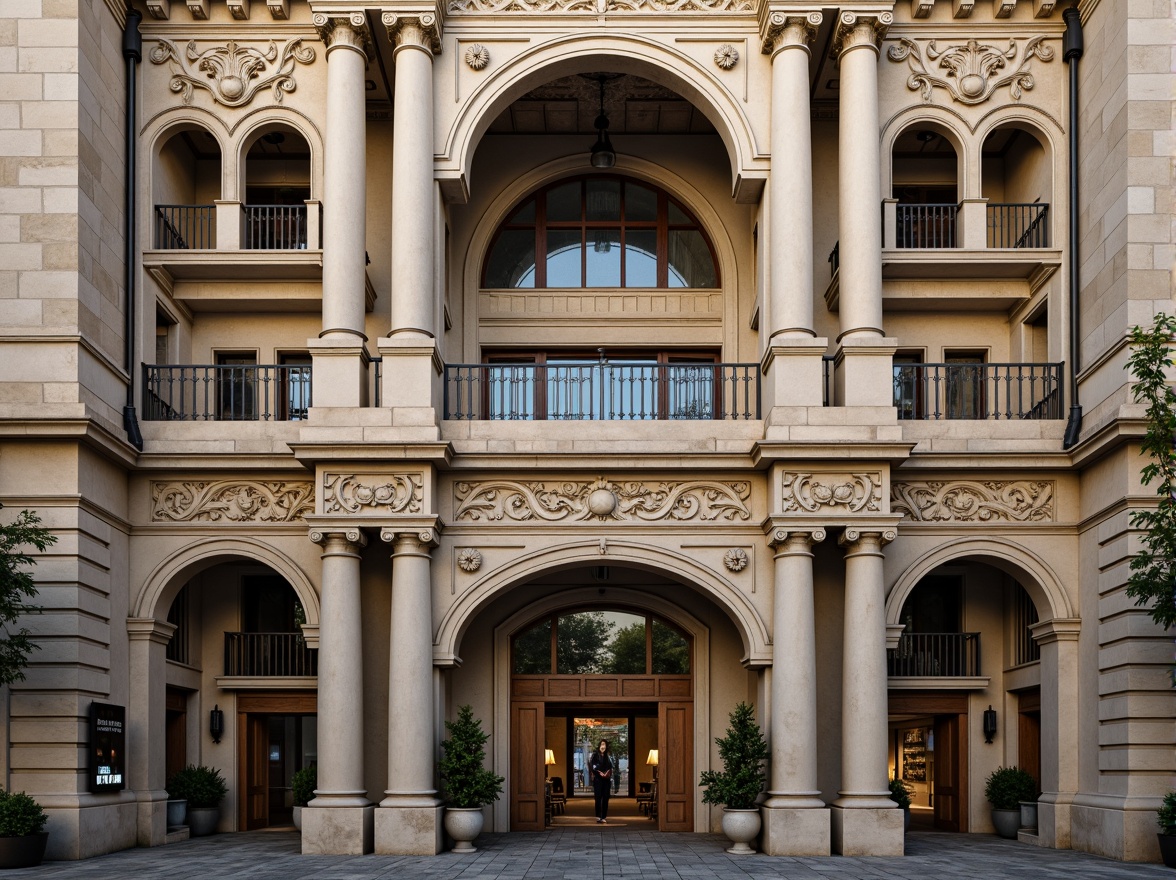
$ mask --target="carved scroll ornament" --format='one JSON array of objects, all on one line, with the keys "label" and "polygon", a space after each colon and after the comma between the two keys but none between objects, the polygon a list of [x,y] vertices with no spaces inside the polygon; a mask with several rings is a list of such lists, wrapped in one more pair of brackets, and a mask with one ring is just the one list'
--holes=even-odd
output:
[{"label": "carved scroll ornament", "polygon": [[920,522],[1042,522],[1055,520],[1054,482],[1050,481],[957,481],[895,482],[891,488],[891,512],[904,514],[909,519]]},{"label": "carved scroll ornament", "polygon": [[847,473],[805,473],[785,472],[783,476],[782,511],[787,512],[798,512],[813,513],[824,510],[842,510],[852,513],[881,511],[882,481],[880,472]]},{"label": "carved scroll ornament", "polygon": [[569,481],[560,483],[497,481],[478,483],[462,482],[455,484],[455,521],[480,522],[522,521],[563,522],[590,521],[687,521],[748,520],[752,514],[745,503],[750,496],[750,484],[746,482],[724,483],[701,481],[647,484],[638,482],[613,483],[603,480],[591,482]]},{"label": "carved scroll ornament", "polygon": [[418,474],[398,474],[376,477],[362,477],[329,473],[324,475],[324,513],[348,513],[353,514],[363,512],[400,513],[418,513],[422,511],[423,490],[422,477]]},{"label": "carved scroll ornament", "polygon": [[303,47],[301,37],[286,42],[280,50],[272,40],[265,49],[242,46],[231,40],[224,46],[216,46],[201,52],[197,50],[195,41],[188,41],[182,57],[174,42],[161,39],[148,55],[155,65],[171,61],[181,69],[173,73],[169,86],[171,91],[180,93],[184,105],[192,103],[195,88],[207,89],[217,102],[228,107],[238,107],[249,103],[259,90],[272,86],[274,101],[282,102],[284,93],[293,92],[296,87],[293,71],[297,63],[310,64],[316,57],[311,47]]},{"label": "carved scroll ornament", "polygon": [[579,12],[597,14],[624,12],[755,12],[755,0],[448,0],[447,12],[452,14],[518,12],[516,13]]},{"label": "carved scroll ornament", "polygon": [[[901,37],[898,45],[891,46],[886,54],[894,62],[907,60],[912,72],[907,81],[908,89],[920,91],[924,103],[931,103],[934,88],[945,88],[957,102],[969,105],[983,103],[999,88],[1009,84],[1012,100],[1020,100],[1024,90],[1030,90],[1036,85],[1028,66],[1034,57],[1048,63],[1054,56],[1054,50],[1044,43],[1045,37],[1039,36],[1026,41],[1020,51],[1012,38],[1005,50],[973,40],[940,50],[934,40],[928,42],[924,50],[918,43]],[[938,76],[926,68],[932,62],[945,72]],[[1013,72],[1003,76],[997,74],[1011,66]]]},{"label": "carved scroll ornament", "polygon": [[152,509],[151,518],[153,522],[239,522],[284,523],[302,520],[305,515],[313,513],[314,488],[310,482],[221,480],[217,481],[176,481],[152,483]]}]

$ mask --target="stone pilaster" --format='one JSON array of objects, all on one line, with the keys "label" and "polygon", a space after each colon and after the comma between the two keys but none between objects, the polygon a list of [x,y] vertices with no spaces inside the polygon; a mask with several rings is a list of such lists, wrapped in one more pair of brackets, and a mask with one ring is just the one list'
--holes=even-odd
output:
[{"label": "stone pilaster", "polygon": [[131,683],[127,730],[127,755],[128,787],[134,791],[138,802],[137,835],[139,846],[157,846],[166,842],[166,803],[168,796],[165,789],[166,647],[176,629],[175,625],[152,618],[127,618]]},{"label": "stone pilaster", "polygon": [[1035,624],[1031,629],[1041,651],[1041,719],[1043,732],[1056,732],[1056,736],[1043,736],[1041,744],[1041,794],[1038,812],[1038,834],[1044,845],[1065,850],[1071,846],[1071,806],[1079,788],[1078,767],[1080,722],[1078,711],[1080,701],[1078,675],[1078,642],[1081,626],[1080,619],[1055,618]]}]

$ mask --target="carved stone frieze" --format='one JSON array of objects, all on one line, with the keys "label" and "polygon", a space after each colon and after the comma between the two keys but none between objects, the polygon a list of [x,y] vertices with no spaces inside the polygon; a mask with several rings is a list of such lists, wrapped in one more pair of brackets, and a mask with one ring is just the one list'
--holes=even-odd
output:
[{"label": "carved stone frieze", "polygon": [[602,479],[596,481],[532,482],[498,481],[456,483],[454,487],[455,503],[454,521],[461,522],[534,521],[541,522],[610,521],[689,521],[748,520],[752,514],[746,503],[750,495],[750,484],[746,482],[727,483],[700,481],[652,483],[634,482],[612,483]]},{"label": "carved stone frieze", "polygon": [[283,523],[299,521],[313,512],[314,490],[311,482],[232,480],[214,481],[161,481],[152,483],[152,504],[151,518],[153,522],[224,522]]},{"label": "carved stone frieze", "polygon": [[392,513],[421,513],[423,500],[423,482],[420,474],[364,475],[360,476],[326,473],[323,480],[324,498],[324,513],[354,513],[367,512]]},{"label": "carved stone frieze", "polygon": [[951,481],[896,482],[891,485],[891,510],[917,522],[1043,522],[1055,520],[1054,492],[1055,484],[1051,481],[982,481],[955,480]]},{"label": "carved stone frieze", "polygon": [[755,11],[755,0],[448,0],[446,9],[449,14],[468,14],[513,12],[520,13],[575,12],[597,14],[624,12],[730,12],[746,13]]},{"label": "carved stone frieze", "polygon": [[293,74],[296,63],[309,64],[315,59],[313,48],[302,46],[302,38],[295,38],[286,42],[281,49],[272,41],[264,48],[243,46],[231,40],[225,45],[199,51],[194,40],[188,42],[182,55],[174,43],[162,38],[148,55],[154,64],[173,63],[173,75],[168,87],[179,94],[184,105],[192,103],[195,88],[208,90],[216,102],[231,108],[247,105],[260,90],[271,87],[274,100],[281,103],[284,93],[295,91],[296,83]]},{"label": "carved stone frieze", "polygon": [[[907,80],[908,89],[920,91],[923,103],[931,103],[935,87],[945,89],[955,101],[968,105],[979,104],[989,99],[997,90],[1008,84],[1012,100],[1020,100],[1024,90],[1031,90],[1035,84],[1029,66],[1033,57],[1048,63],[1054,56],[1054,50],[1044,43],[1045,36],[1037,36],[1018,45],[1016,40],[1010,39],[1006,50],[970,39],[965,44],[939,49],[934,39],[923,44],[901,37],[898,44],[890,47],[886,55],[894,62],[907,61],[912,72]],[[928,69],[929,65],[944,72],[940,74]]]},{"label": "carved stone frieze", "polygon": [[854,513],[881,512],[882,494],[882,478],[880,472],[836,473],[808,473],[784,472],[782,480],[782,510],[786,513],[792,512],[815,513],[819,511],[836,511]]}]

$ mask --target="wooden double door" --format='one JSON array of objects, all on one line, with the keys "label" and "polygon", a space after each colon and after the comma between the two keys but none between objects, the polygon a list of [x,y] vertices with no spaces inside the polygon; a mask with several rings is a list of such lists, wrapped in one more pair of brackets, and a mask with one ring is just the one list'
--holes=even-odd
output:
[{"label": "wooden double door", "polygon": [[967,803],[968,706],[966,693],[952,692],[908,692],[892,691],[889,696],[889,711],[891,715],[918,716],[931,716],[932,749],[928,748],[928,770],[935,829],[965,833],[968,829]]},{"label": "wooden double door", "polygon": [[[695,788],[694,782],[693,729],[694,703],[690,700],[674,699],[639,704],[579,703],[574,707],[576,715],[601,715],[640,712],[651,714],[656,710],[657,724],[657,747],[659,755],[656,815],[660,831],[692,831],[694,823],[693,808]],[[549,710],[566,716],[568,710],[540,700],[515,700],[511,702],[511,741],[510,810],[512,831],[542,831],[545,826],[545,784],[547,769],[544,764],[546,721]]]},{"label": "wooden double door", "polygon": [[293,802],[290,781],[294,772],[317,761],[316,694],[303,692],[277,693],[256,692],[238,695],[239,798],[239,830],[253,830],[291,823]]}]

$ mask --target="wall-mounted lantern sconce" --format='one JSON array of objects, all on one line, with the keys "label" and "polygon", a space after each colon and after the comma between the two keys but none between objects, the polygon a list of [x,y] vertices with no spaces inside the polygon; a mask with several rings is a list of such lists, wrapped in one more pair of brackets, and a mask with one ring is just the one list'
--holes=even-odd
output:
[{"label": "wall-mounted lantern sconce", "polygon": [[998,729],[997,714],[991,705],[983,713],[983,732],[986,744],[991,744]]},{"label": "wall-mounted lantern sconce", "polygon": [[225,728],[224,712],[219,709],[219,705],[215,705],[210,712],[209,727],[209,731],[214,743],[219,744]]}]

